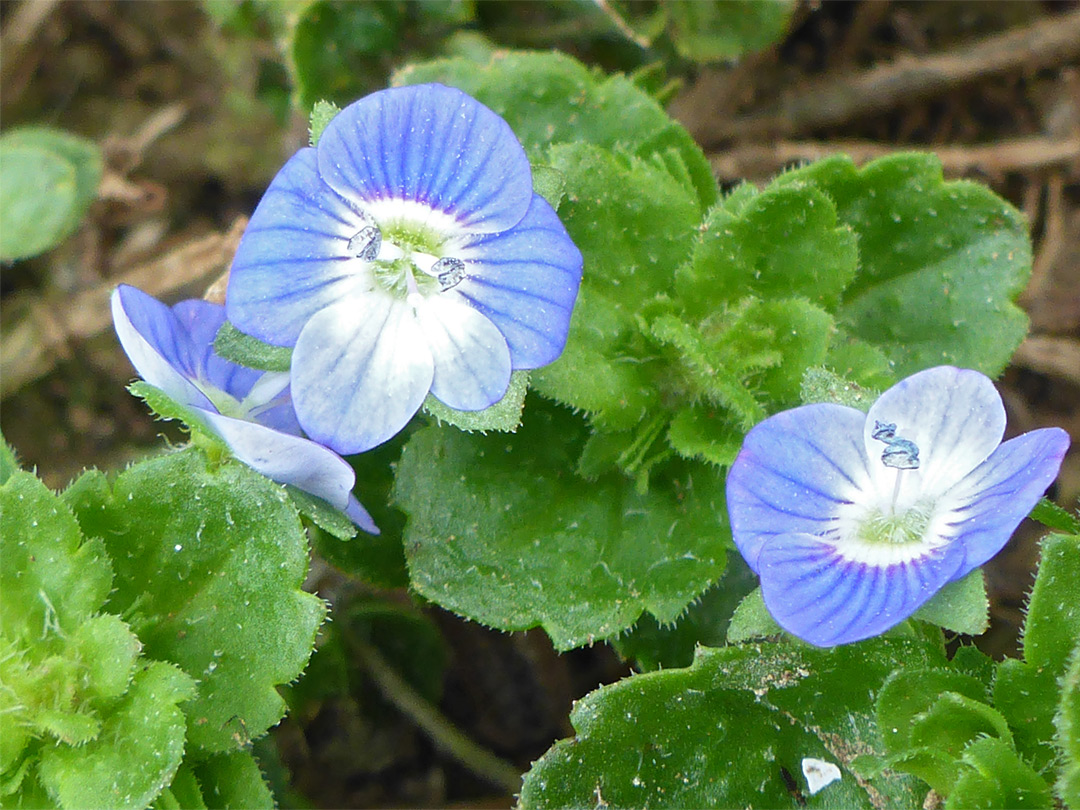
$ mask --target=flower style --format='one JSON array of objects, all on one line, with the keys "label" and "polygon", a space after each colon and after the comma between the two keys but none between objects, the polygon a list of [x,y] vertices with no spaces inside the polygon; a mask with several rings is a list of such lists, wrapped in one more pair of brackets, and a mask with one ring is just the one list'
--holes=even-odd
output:
[{"label": "flower style", "polygon": [[289,396],[289,374],[257,371],[230,362],[213,353],[213,340],[225,320],[224,306],[201,300],[186,300],[170,308],[135,287],[120,284],[110,299],[114,323],[120,342],[140,376],[191,412],[200,422],[199,427],[223,439],[237,459],[280,484],[289,484],[323,499],[344,512],[360,529],[373,534],[380,533],[370,516],[351,492],[356,476],[351,466],[331,450],[302,437]]},{"label": "flower style", "polygon": [[760,575],[762,596],[772,616],[785,630],[817,646],[844,644],[877,635],[910,616],[945,584],[963,577],[995,556],[1056,476],[1069,443],[1068,433],[1058,428],[1039,429],[1002,443],[1005,426],[1004,405],[989,379],[978,372],[943,366],[917,373],[887,390],[866,412],[834,404],[810,404],[769,417],[749,432],[727,478],[727,498],[735,543],[752,569]]},{"label": "flower style", "polygon": [[307,435],[343,454],[363,451],[390,439],[412,418],[429,392],[454,410],[481,410],[504,397],[512,370],[537,368],[556,359],[563,349],[581,276],[582,258],[550,205],[533,191],[530,164],[507,122],[463,92],[434,83],[379,91],[348,106],[329,123],[315,147],[302,149],[279,171],[253,214],[232,266],[226,300],[228,318],[238,329],[270,344],[295,347],[290,372],[297,416]]}]

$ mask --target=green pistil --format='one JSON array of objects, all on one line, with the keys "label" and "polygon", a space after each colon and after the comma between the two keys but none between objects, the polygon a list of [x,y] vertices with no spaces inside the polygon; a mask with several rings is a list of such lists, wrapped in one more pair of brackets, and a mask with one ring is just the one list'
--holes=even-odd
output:
[{"label": "green pistil", "polygon": [[931,519],[931,509],[925,504],[917,503],[903,512],[894,514],[875,510],[869,513],[861,522],[857,536],[859,541],[869,544],[886,544],[903,545],[923,542]]},{"label": "green pistil", "polygon": [[402,220],[394,220],[381,225],[384,240],[391,242],[399,247],[407,254],[411,252],[418,252],[430,254],[438,258],[443,255],[443,244],[445,237],[441,234],[428,228],[415,223]]},{"label": "green pistil", "polygon": [[426,296],[439,292],[439,285],[438,281],[415,267],[410,256],[406,256],[391,261],[381,260],[374,261],[371,266],[376,281],[385,289],[400,298],[405,298],[409,295],[408,275],[411,274],[416,283],[419,292]]}]

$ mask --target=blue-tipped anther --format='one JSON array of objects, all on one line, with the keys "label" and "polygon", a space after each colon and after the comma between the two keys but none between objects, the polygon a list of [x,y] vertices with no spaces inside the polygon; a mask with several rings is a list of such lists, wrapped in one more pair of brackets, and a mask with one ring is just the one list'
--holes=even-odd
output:
[{"label": "blue-tipped anther", "polygon": [[891,423],[883,423],[876,420],[874,428],[871,434],[872,438],[886,443],[886,447],[882,455],[882,463],[886,466],[902,470],[907,469],[917,469],[919,465],[919,450],[916,444],[910,440],[896,437],[896,425]]}]

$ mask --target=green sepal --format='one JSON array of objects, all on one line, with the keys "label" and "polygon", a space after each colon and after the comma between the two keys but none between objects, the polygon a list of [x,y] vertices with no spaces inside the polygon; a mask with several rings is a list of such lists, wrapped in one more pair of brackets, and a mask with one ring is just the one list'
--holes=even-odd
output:
[{"label": "green sepal", "polygon": [[551,166],[534,164],[531,168],[534,193],[538,194],[557,211],[565,195],[566,189],[566,181],[561,172]]},{"label": "green sepal", "polygon": [[340,510],[336,508],[323,499],[310,494],[292,485],[285,485],[285,489],[295,508],[303,516],[308,518],[321,529],[341,541],[351,540],[357,535],[358,530],[355,524]]},{"label": "green sepal", "polygon": [[309,146],[315,147],[328,124],[340,111],[339,107],[331,102],[324,100],[317,100],[312,107],[309,119]]},{"label": "green sepal", "polygon": [[242,332],[226,320],[215,337],[213,348],[215,352],[224,359],[246,367],[265,371],[286,372],[290,370],[292,353],[292,348],[268,344]]},{"label": "green sepal", "polygon": [[946,584],[927,602],[914,613],[911,618],[928,622],[954,632],[976,636],[985,632],[989,626],[989,603],[982,569],[976,569],[962,579]]},{"label": "green sepal", "polygon": [[166,421],[181,421],[198,438],[200,443],[208,449],[212,449],[219,455],[229,454],[227,444],[210,427],[195,408],[177,402],[160,389],[142,380],[138,380],[128,385],[128,391],[134,396],[143,400],[158,420]]},{"label": "green sepal", "polygon": [[464,431],[486,433],[490,431],[515,432],[521,423],[522,409],[529,384],[530,372],[523,370],[512,372],[506,393],[499,401],[487,408],[479,411],[461,411],[450,408],[430,393],[423,402],[423,410],[440,423],[447,423]]}]

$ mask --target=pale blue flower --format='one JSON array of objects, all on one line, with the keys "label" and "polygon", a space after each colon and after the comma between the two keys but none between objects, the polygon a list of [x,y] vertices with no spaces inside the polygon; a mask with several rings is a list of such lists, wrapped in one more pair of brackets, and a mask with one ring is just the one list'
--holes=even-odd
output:
[{"label": "pale blue flower", "polygon": [[360,529],[377,535],[375,523],[351,492],[356,476],[351,466],[333,451],[302,437],[289,396],[289,374],[252,370],[223,359],[213,351],[214,338],[225,320],[224,306],[201,300],[186,300],[171,308],[132,286],[121,285],[114,291],[111,301],[114,325],[122,346],[140,376],[191,412],[203,430],[221,438],[239,460],[278,483],[289,484],[318,497],[343,511]]},{"label": "pale blue flower", "polygon": [[504,397],[512,370],[536,368],[553,361],[564,348],[583,261],[551,206],[533,191],[530,165],[512,130],[497,114],[457,89],[431,84],[383,90],[344,108],[327,126],[315,148],[302,149],[280,170],[256,209],[232,265],[226,301],[228,318],[238,329],[274,345],[294,347],[291,374],[297,417],[309,436],[344,454],[363,451],[391,438],[414,416],[429,392],[454,410],[481,410]]},{"label": "pale blue flower", "polygon": [[834,404],[812,404],[771,416],[751,430],[727,477],[727,500],[735,543],[752,569],[760,575],[762,596],[772,616],[788,632],[818,646],[844,644],[879,634],[912,615],[944,585],[967,575],[999,552],[1057,474],[1070,441],[1067,433],[1059,428],[1039,429],[1002,443],[1006,411],[990,380],[979,372],[939,366],[916,374],[891,387],[866,412]]}]

